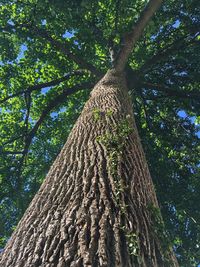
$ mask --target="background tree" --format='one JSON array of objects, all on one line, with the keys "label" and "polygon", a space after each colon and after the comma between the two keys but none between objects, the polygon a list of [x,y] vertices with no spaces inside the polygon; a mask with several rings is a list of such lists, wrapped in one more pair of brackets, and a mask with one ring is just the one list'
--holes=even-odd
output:
[{"label": "background tree", "polygon": [[[66,1],[1,1],[1,100],[1,196],[1,239],[2,247],[37,190],[53,160],[64,143],[69,132],[80,112],[91,88],[115,62],[110,55],[118,53],[127,37],[123,34],[130,31],[147,1],[124,1],[77,1],[73,3]],[[198,129],[199,109],[199,6],[197,1],[169,1],[161,6],[160,10],[148,25],[142,37],[138,41],[130,58],[127,70],[130,90],[133,99],[135,116],[154,182],[165,223],[181,266],[197,266],[199,258],[199,185],[199,161],[198,157],[199,147]]]}]

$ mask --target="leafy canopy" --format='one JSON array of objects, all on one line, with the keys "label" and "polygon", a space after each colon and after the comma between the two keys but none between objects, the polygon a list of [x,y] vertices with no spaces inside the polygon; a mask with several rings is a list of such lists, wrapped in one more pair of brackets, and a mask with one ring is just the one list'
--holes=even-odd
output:
[{"label": "leafy canopy", "polygon": [[[78,0],[74,1],[46,0],[0,0],[0,105],[0,246],[3,247],[32,198],[37,191],[49,168],[64,143],[86,100],[92,87],[107,70],[112,67],[111,50],[114,54],[122,48],[124,38],[137,20],[147,1],[135,0]],[[147,158],[166,226],[181,266],[197,266],[200,256],[200,204],[199,200],[200,190],[199,168],[200,136],[199,130],[200,114],[200,72],[200,31],[200,10],[199,1],[179,0],[165,1],[146,28],[142,37],[137,43],[131,56],[127,68],[128,85],[134,104],[134,111],[138,127]]]}]

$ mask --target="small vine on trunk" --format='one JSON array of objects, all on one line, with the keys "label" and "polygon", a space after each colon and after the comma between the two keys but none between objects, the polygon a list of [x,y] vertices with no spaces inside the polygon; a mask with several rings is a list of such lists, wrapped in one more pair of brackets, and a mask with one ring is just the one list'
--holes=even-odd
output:
[{"label": "small vine on trunk", "polygon": [[[129,136],[133,131],[133,127],[130,126],[130,120],[131,116],[127,115],[125,118],[119,121],[118,125],[114,125],[112,128],[112,131],[108,132],[108,130],[104,135],[96,137],[96,140],[100,143],[106,148],[108,155],[108,173],[113,177],[115,186],[114,199],[118,207],[121,214],[126,216],[128,205],[126,205],[122,199],[122,196],[127,186],[124,183],[123,179],[119,176],[118,172],[118,168],[122,159],[123,151]],[[130,255],[131,255],[137,258],[138,263],[141,263],[139,252],[139,242],[138,233],[129,230],[125,225],[121,225],[120,229],[124,232],[126,239],[127,244]],[[94,119],[97,121],[101,119],[106,116],[108,117],[112,115],[113,111],[108,109],[106,113],[102,113],[100,109],[95,109],[93,112]],[[101,115],[104,114],[104,116]]]}]

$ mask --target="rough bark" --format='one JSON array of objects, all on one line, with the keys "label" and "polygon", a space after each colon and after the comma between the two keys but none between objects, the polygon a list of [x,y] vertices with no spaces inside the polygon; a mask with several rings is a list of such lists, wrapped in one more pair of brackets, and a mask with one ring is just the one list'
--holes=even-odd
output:
[{"label": "rough bark", "polygon": [[94,88],[90,98],[86,104],[67,141],[51,168],[39,191],[33,200],[8,243],[2,255],[0,262],[1,267],[99,267],[112,267],[116,266],[127,267],[152,267],[179,266],[168,244],[164,244],[162,220],[160,216],[155,193],[134,120],[131,103],[129,98],[124,75],[110,70],[106,75]]}]

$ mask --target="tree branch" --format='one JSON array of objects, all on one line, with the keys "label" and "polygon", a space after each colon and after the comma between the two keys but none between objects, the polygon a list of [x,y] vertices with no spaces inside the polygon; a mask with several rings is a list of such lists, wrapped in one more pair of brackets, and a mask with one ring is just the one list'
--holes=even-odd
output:
[{"label": "tree branch", "polygon": [[27,135],[29,126],[29,120],[31,105],[31,92],[26,93],[24,94],[24,98],[26,106],[26,115],[24,121],[25,131],[25,135]]},{"label": "tree branch", "polygon": [[75,54],[70,51],[70,47],[68,43],[63,43],[60,41],[53,38],[47,30],[43,29],[41,29],[33,25],[33,24],[29,22],[27,23],[26,23],[11,25],[8,22],[7,26],[6,26],[2,28],[0,26],[0,30],[5,31],[12,33],[18,28],[21,30],[23,30],[23,28],[28,29],[32,34],[36,34],[35,35],[45,39],[46,40],[70,59],[72,60],[80,66],[81,68],[89,70],[92,73],[98,77],[100,77],[102,76],[102,72],[100,71],[94,66],[86,61],[81,57],[80,56]]},{"label": "tree branch", "polygon": [[88,82],[85,82],[85,83],[77,85],[73,87],[63,90],[63,92],[55,97],[54,99],[50,101],[46,107],[42,112],[41,115],[30,132],[28,134],[25,140],[25,144],[24,146],[22,160],[20,163],[22,165],[25,158],[28,152],[28,150],[31,144],[32,140],[36,134],[36,133],[40,126],[43,122],[47,116],[50,112],[52,110],[57,106],[65,101],[66,101],[66,97],[79,91],[85,89],[91,89],[94,85]]},{"label": "tree branch", "polygon": [[180,38],[160,51],[156,54],[154,55],[144,63],[144,65],[140,68],[140,72],[145,72],[154,64],[164,59],[170,55],[172,55],[172,53],[178,51],[176,50],[184,49],[186,44],[188,46],[197,42],[195,39],[196,37],[193,38],[189,41],[185,40],[189,37],[187,37],[184,36]]},{"label": "tree branch", "polygon": [[73,87],[69,88],[65,90],[60,94],[54,98],[54,99],[49,102],[48,106],[45,107],[41,114],[41,115],[37,121],[32,129],[26,137],[25,142],[24,148],[22,152],[21,151],[22,156],[19,162],[18,175],[18,188],[20,187],[21,181],[21,175],[24,163],[25,160],[28,153],[28,151],[32,141],[38,130],[41,125],[46,118],[50,111],[52,110],[58,105],[66,101],[66,96],[68,96],[77,92],[84,89],[89,89],[93,88],[94,85],[88,82],[85,82],[85,83],[77,85]]},{"label": "tree branch", "polygon": [[123,71],[127,62],[128,58],[132,51],[135,44],[141,35],[145,27],[154,14],[158,9],[162,3],[162,0],[150,0],[149,2],[141,14],[140,18],[138,20],[134,26],[132,27],[132,31],[129,33],[125,34],[124,39],[124,43],[115,63],[115,69],[118,71]]},{"label": "tree branch", "polygon": [[173,88],[167,87],[163,85],[154,84],[146,82],[147,83],[142,83],[141,86],[142,87],[146,89],[154,90],[166,93],[168,95],[166,96],[171,96],[184,98],[188,98],[196,100],[200,99],[200,92],[196,92],[192,91],[192,92],[181,91]]},{"label": "tree branch", "polygon": [[48,87],[58,85],[58,84],[67,80],[73,76],[76,75],[81,75],[85,73],[85,70],[75,70],[71,72],[66,74],[66,75],[61,78],[55,80],[49,81],[51,82],[42,83],[35,85],[31,86],[24,90],[22,90],[16,93],[6,97],[4,99],[0,100],[0,104],[1,104],[10,99],[18,96],[24,94],[30,93],[37,90]]},{"label": "tree branch", "polygon": [[36,28],[38,27],[32,26],[33,32],[37,35],[43,38],[48,41],[55,47],[64,54],[70,59],[71,59],[76,63],[82,68],[86,69],[90,71],[97,76],[102,76],[102,73],[98,70],[91,64],[86,61],[78,55],[76,55],[70,51],[69,43],[68,45],[65,41],[65,43],[60,42],[62,41],[57,40],[50,35],[47,30]]}]

